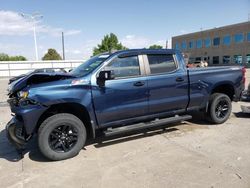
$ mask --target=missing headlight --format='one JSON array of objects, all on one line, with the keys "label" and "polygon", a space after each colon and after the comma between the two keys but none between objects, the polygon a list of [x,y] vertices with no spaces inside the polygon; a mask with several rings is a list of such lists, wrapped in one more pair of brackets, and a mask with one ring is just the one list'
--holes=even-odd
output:
[{"label": "missing headlight", "polygon": [[31,99],[26,98],[22,98],[21,100],[20,98],[19,105],[21,106],[34,105],[39,104],[37,102]]}]

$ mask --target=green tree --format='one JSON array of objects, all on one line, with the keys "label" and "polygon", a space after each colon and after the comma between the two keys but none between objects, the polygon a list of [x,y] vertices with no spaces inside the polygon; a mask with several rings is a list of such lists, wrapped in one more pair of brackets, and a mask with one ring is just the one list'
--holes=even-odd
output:
[{"label": "green tree", "polygon": [[0,61],[26,61],[27,59],[23,56],[9,56],[9,55],[4,53],[0,53]]},{"label": "green tree", "polygon": [[26,61],[27,59],[23,56],[10,56],[9,59],[9,61]]},{"label": "green tree", "polygon": [[59,53],[54,49],[50,49],[52,48],[48,49],[48,52],[43,56],[42,60],[62,60],[62,59]]},{"label": "green tree", "polygon": [[153,44],[155,45],[152,45],[148,48],[151,49],[162,49],[164,48],[160,45],[159,45]]},{"label": "green tree", "polygon": [[97,55],[101,53],[107,52],[111,52],[113,50],[122,50],[127,49],[126,47],[121,44],[118,40],[117,36],[115,34],[111,33],[109,35],[105,35],[103,39],[102,40],[101,44],[97,44],[99,45],[93,49],[93,55]]},{"label": "green tree", "polygon": [[8,55],[4,53],[0,53],[0,61],[9,61],[9,56]]}]

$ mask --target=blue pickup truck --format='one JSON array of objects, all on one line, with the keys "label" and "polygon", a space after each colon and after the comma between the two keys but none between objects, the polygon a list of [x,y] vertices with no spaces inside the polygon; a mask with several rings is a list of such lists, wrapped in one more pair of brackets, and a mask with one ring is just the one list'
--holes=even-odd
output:
[{"label": "blue pickup truck", "polygon": [[241,67],[216,67],[187,69],[182,55],[179,51],[167,49],[158,50],[136,49],[103,54],[93,57],[68,73],[34,73],[15,81],[9,85],[9,97],[8,101],[14,118],[6,125],[8,139],[20,149],[36,134],[39,148],[43,155],[52,160],[61,160],[76,156],[84,146],[87,139],[91,139],[97,136],[110,136],[141,129],[155,127],[190,119],[189,111],[203,111],[208,119],[212,124],[219,124],[224,122],[229,118],[232,107],[231,101],[238,101],[244,88],[245,76],[245,69]]}]

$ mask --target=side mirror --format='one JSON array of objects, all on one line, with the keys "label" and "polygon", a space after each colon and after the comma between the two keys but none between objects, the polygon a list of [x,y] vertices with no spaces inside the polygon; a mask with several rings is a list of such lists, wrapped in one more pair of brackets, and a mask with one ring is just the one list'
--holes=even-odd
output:
[{"label": "side mirror", "polygon": [[107,71],[103,71],[99,72],[99,74],[97,78],[97,84],[102,87],[105,86],[105,81],[107,80],[111,80],[115,78],[114,72],[113,70],[109,70]]}]

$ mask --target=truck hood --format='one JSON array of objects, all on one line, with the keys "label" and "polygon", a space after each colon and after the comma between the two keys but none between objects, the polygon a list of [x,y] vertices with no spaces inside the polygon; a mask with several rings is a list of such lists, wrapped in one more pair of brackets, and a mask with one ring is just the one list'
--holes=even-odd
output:
[{"label": "truck hood", "polygon": [[48,82],[55,81],[59,80],[64,79],[74,78],[75,77],[71,75],[66,73],[34,73],[23,77],[11,83],[8,88],[8,95],[11,95],[15,93],[16,92],[21,90],[27,86],[35,84],[38,84]]}]

